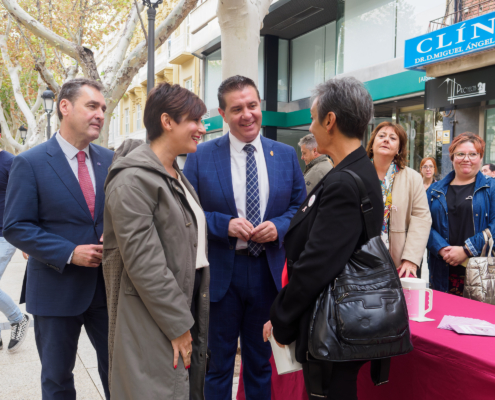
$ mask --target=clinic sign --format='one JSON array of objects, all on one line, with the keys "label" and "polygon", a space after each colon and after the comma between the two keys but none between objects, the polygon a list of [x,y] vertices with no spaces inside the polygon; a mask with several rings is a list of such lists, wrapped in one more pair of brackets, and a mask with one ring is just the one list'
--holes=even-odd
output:
[{"label": "clinic sign", "polygon": [[427,65],[477,52],[484,51],[495,47],[495,11],[466,21],[411,39],[405,41],[405,69],[415,69],[423,67]]}]

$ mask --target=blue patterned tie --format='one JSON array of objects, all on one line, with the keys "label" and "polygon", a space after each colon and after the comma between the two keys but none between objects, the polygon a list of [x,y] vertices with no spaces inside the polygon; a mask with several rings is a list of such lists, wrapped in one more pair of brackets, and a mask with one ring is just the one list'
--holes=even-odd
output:
[{"label": "blue patterned tie", "polygon": [[[246,216],[248,221],[255,227],[257,227],[261,223],[259,193],[257,165],[254,154],[255,148],[252,144],[246,144],[243,149],[247,153],[246,172]],[[250,253],[257,257],[264,250],[262,245],[248,240],[248,248]]]}]

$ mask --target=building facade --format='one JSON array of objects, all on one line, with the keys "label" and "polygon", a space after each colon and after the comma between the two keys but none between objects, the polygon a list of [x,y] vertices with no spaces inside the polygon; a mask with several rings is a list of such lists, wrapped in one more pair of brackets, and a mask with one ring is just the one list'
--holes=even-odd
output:
[{"label": "building facade", "polygon": [[[425,84],[428,79],[425,70],[409,70],[404,68],[404,48],[406,40],[428,32],[430,21],[445,15],[447,0],[278,0],[271,5],[269,14],[264,19],[259,50],[259,85],[263,111],[263,135],[294,146],[300,156],[297,144],[300,138],[309,132],[311,94],[316,85],[336,76],[353,76],[364,82],[371,94],[375,105],[375,118],[369,123],[368,136],[377,124],[386,120],[402,123],[409,136],[410,166],[418,170],[422,157],[433,156],[442,164],[442,147],[436,142],[436,135],[442,121],[442,115],[436,110],[428,110],[424,108]],[[190,14],[191,52],[203,62],[202,74],[204,83],[201,93],[208,108],[205,123],[207,130],[206,140],[222,135],[222,120],[217,110],[216,92],[221,80],[221,68],[222,56],[220,30],[216,15],[218,0],[206,0]]]},{"label": "building facade", "polygon": [[412,38],[406,42],[405,55],[405,66],[412,70],[425,70],[429,80],[426,85],[425,108],[432,110],[437,110],[443,112],[442,138],[438,138],[444,148],[442,176],[451,170],[447,149],[453,138],[461,133],[468,131],[476,133],[486,141],[484,163],[495,163],[495,0],[455,0],[450,3],[445,16],[432,22],[428,33]]},{"label": "building facade", "polygon": [[[188,16],[179,27],[161,47],[155,51],[155,84],[166,82],[180,85],[199,95],[201,88],[200,74],[202,61],[191,54],[190,16]],[[147,96],[147,63],[135,77],[117,107],[111,120],[109,132],[109,148],[114,149],[118,148],[124,139],[130,138],[146,140],[146,130],[143,123],[143,114]],[[164,20],[177,1],[169,1],[158,9],[156,21],[156,26]],[[130,50],[144,38],[142,30],[137,30],[131,43]],[[147,22],[146,11],[142,15],[143,21]]]}]

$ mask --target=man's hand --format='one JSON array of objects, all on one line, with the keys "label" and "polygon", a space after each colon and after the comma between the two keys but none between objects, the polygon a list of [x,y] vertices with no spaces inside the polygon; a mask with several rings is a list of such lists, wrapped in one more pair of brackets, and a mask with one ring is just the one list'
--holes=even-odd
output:
[{"label": "man's hand", "polygon": [[76,265],[86,267],[97,267],[101,264],[102,258],[103,245],[80,245],[75,248],[71,262]]},{"label": "man's hand", "polygon": [[265,221],[256,227],[251,233],[251,241],[258,243],[266,243],[275,241],[278,237],[278,233],[275,225],[270,221]]},{"label": "man's hand", "polygon": [[251,237],[251,233],[254,228],[250,222],[243,218],[236,218],[230,220],[228,230],[228,235],[231,237],[236,237],[245,241],[249,241]]},{"label": "man's hand", "polygon": [[450,246],[445,248],[448,251],[444,257],[443,256],[444,261],[453,266],[456,266],[461,264],[468,258],[464,250],[461,246]]},{"label": "man's hand", "polygon": [[22,251],[23,258],[26,260],[28,260],[29,256],[27,253],[23,252]]}]

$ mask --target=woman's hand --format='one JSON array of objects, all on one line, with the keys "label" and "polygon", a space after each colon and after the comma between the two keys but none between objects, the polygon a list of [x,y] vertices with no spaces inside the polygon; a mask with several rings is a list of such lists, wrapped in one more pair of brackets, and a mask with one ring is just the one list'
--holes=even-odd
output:
[{"label": "woman's hand", "polygon": [[418,267],[413,263],[407,260],[403,260],[402,263],[397,270],[398,270],[399,278],[405,277],[409,277],[409,275],[413,276],[417,278],[417,269]]},{"label": "woman's hand", "polygon": [[[268,341],[268,339],[272,334],[272,326],[271,321],[268,321],[264,326],[263,330],[263,334],[264,342]],[[279,343],[275,340],[276,344],[281,348],[283,348],[286,346]]]},{"label": "woman's hand", "polygon": [[191,362],[192,344],[192,337],[189,330],[187,332],[175,339],[171,341],[172,346],[174,351],[174,369],[178,368],[177,367],[179,356],[179,351],[182,356],[185,368],[189,370]]},{"label": "woman's hand", "polygon": [[453,266],[456,266],[461,264],[468,258],[464,250],[461,246],[450,246],[445,248],[447,251],[444,257],[443,256],[444,261]]},{"label": "woman's hand", "polygon": [[264,325],[263,330],[263,336],[264,342],[267,342],[269,337],[271,336],[272,332],[272,326],[271,321],[269,321]]}]

